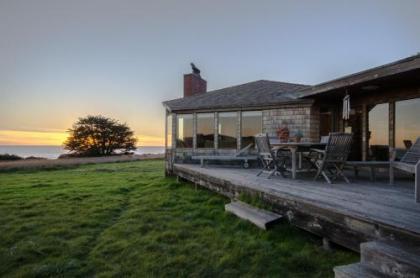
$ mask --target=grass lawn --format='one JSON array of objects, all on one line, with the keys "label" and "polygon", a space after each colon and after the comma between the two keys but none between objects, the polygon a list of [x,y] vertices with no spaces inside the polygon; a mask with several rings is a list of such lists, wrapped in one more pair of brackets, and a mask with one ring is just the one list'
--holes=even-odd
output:
[{"label": "grass lawn", "polygon": [[358,255],[347,250],[323,251],[319,239],[287,224],[281,224],[269,231],[262,231],[250,224],[224,212],[224,204],[230,200],[214,193],[194,187],[186,183],[179,183],[173,178],[164,178],[162,160],[90,165],[69,169],[31,172],[23,171],[0,173],[0,276],[16,277],[75,276],[160,276],[230,277],[234,276],[321,277],[333,277],[332,266],[358,261]]}]

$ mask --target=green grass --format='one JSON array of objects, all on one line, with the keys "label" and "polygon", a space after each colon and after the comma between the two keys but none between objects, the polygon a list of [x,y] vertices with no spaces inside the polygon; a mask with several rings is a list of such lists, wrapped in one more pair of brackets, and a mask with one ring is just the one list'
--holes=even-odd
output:
[{"label": "green grass", "polygon": [[95,276],[99,277],[118,276],[184,276],[207,277],[222,276],[226,277],[239,276],[257,277],[262,276],[293,277],[332,277],[332,266],[354,262],[358,259],[356,254],[345,250],[336,250],[330,253],[321,248],[319,239],[285,223],[278,225],[270,231],[262,231],[250,224],[224,212],[224,204],[229,200],[214,193],[194,187],[187,183],[179,183],[173,178],[164,178],[163,173],[163,161],[149,161],[90,165],[61,170],[0,173],[0,276],[17,277],[49,277],[53,276],[76,277]]}]

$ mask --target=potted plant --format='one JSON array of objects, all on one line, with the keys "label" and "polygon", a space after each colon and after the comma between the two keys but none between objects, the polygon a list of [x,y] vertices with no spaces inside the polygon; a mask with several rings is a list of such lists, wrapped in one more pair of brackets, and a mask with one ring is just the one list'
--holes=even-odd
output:
[{"label": "potted plant", "polygon": [[277,134],[277,136],[281,143],[282,142],[288,142],[289,138],[289,130],[287,124],[287,122],[283,121],[281,126],[278,127],[276,132]]},{"label": "potted plant", "polygon": [[300,142],[303,137],[303,132],[301,130],[297,130],[295,133],[295,138],[296,142]]}]

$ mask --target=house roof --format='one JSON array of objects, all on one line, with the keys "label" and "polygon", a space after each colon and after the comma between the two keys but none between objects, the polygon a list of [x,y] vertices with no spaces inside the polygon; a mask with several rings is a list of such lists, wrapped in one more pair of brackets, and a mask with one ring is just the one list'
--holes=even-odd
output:
[{"label": "house roof", "polygon": [[223,109],[235,108],[235,109],[266,106],[273,106],[283,104],[307,102],[309,100],[304,100],[298,99],[294,93],[309,86],[306,85],[264,80],[256,81],[199,94],[193,96],[166,101],[162,103],[171,111],[190,110]]},{"label": "house roof", "polygon": [[397,61],[365,70],[349,75],[348,75],[312,86],[308,86],[296,94],[299,98],[312,96],[324,93],[349,87],[371,83],[386,79],[388,80],[395,79],[404,74],[416,72],[414,78],[416,76],[420,77],[419,71],[420,69],[420,53]]}]

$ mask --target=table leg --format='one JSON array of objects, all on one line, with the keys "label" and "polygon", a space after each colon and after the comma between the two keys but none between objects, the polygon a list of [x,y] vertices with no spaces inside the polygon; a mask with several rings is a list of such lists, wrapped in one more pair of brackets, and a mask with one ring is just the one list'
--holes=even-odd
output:
[{"label": "table leg", "polygon": [[299,152],[298,155],[298,160],[299,158],[298,163],[298,169],[302,169],[302,152]]},{"label": "table leg", "polygon": [[292,179],[296,179],[296,148],[292,147],[291,149],[290,147],[292,162]]}]

